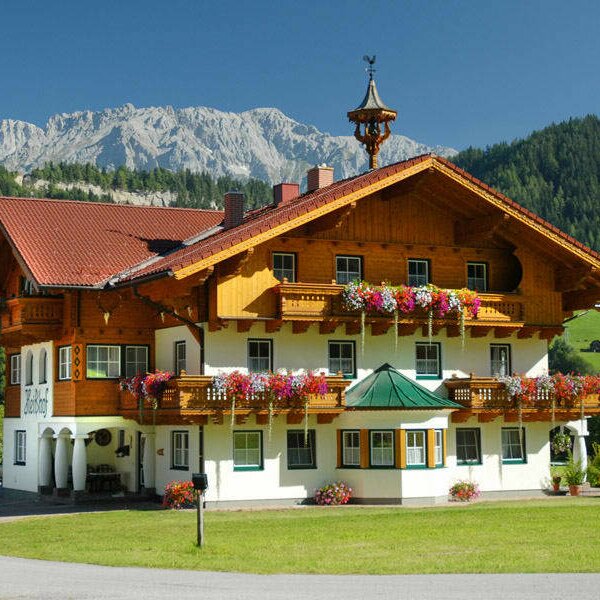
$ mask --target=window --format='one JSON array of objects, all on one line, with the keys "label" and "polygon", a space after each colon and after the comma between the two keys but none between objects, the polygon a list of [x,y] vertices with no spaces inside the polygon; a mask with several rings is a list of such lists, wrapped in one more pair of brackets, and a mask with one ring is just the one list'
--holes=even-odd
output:
[{"label": "window", "polygon": [[502,428],[502,461],[505,463],[522,463],[526,462],[525,457],[525,428],[521,428],[521,437],[519,434],[520,430],[517,428]]},{"label": "window", "polygon": [[456,431],[456,451],[457,465],[481,464],[481,453],[480,428],[458,428]]},{"label": "window", "polygon": [[351,282],[362,279],[362,257],[352,256],[336,256],[336,283],[344,285]]},{"label": "window", "polygon": [[41,384],[45,384],[47,381],[47,352],[44,348],[40,351],[39,360],[38,383]]},{"label": "window", "polygon": [[59,367],[58,380],[67,380],[71,379],[71,346],[59,347]]},{"label": "window", "polygon": [[394,446],[393,431],[370,431],[370,449],[371,467],[387,467],[394,466]]},{"label": "window", "polygon": [[443,434],[442,430],[435,430],[434,434],[435,434],[434,454],[435,462],[435,466],[442,466],[444,461],[443,458]]},{"label": "window", "polygon": [[407,284],[410,286],[422,286],[426,285],[430,282],[429,265],[429,260],[423,259],[408,259],[408,271]]},{"label": "window", "polygon": [[406,461],[407,466],[426,466],[426,438],[425,431],[420,430],[420,431],[406,431],[407,448]]},{"label": "window", "polygon": [[508,344],[490,344],[490,353],[491,375],[497,377],[501,377],[510,376],[512,371],[511,366],[511,346]]},{"label": "window", "polygon": [[16,354],[10,356],[10,385],[19,385],[21,381],[21,354]]},{"label": "window", "polygon": [[19,465],[26,465],[26,431],[22,430],[16,430],[15,433],[15,455],[14,464]]},{"label": "window", "polygon": [[330,374],[335,375],[340,372],[347,378],[353,379],[356,377],[355,358],[355,343],[352,341],[329,341],[328,348],[328,368]]},{"label": "window", "polygon": [[442,372],[441,374],[440,343],[416,343],[416,372],[417,378],[428,379],[436,379],[441,378]]},{"label": "window", "polygon": [[357,430],[353,431],[342,431],[342,467],[360,467],[360,431]]},{"label": "window", "polygon": [[139,374],[144,374],[148,372],[148,346],[125,346],[125,377],[132,377]]},{"label": "window", "polygon": [[259,470],[263,468],[262,459],[262,432],[258,431],[233,431],[233,462],[234,470]]},{"label": "window", "polygon": [[471,290],[475,290],[483,292],[487,291],[488,287],[487,278],[487,264],[478,262],[467,262],[467,288]]},{"label": "window", "polygon": [[183,470],[188,470],[189,466],[189,435],[188,431],[172,431],[172,469]]},{"label": "window", "polygon": [[248,370],[254,372],[271,371],[273,367],[272,358],[272,340],[258,340],[248,340]]},{"label": "window", "polygon": [[309,469],[316,468],[315,435],[315,430],[308,430],[308,434],[305,438],[304,430],[291,430],[287,432],[287,453],[288,469]]},{"label": "window", "polygon": [[100,378],[104,379],[113,378],[118,378],[121,373],[121,350],[120,346],[97,345],[87,345],[87,378]]},{"label": "window", "polygon": [[29,296],[35,294],[35,287],[33,281],[24,277],[20,277],[20,296]]},{"label": "window", "polygon": [[273,255],[273,273],[275,278],[282,282],[285,277],[288,282],[296,282],[296,255],[292,253],[285,253],[275,252]]},{"label": "window", "polygon": [[26,362],[25,366],[26,374],[25,372],[26,378],[26,385],[33,385],[33,353],[30,351],[28,351],[26,357]]},{"label": "window", "polygon": [[175,343],[175,372],[178,377],[182,371],[187,371],[186,352],[186,341],[179,341]]}]

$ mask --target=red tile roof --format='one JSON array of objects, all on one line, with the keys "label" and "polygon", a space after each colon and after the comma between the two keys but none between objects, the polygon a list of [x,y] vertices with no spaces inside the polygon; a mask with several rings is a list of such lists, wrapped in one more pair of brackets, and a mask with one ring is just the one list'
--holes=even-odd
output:
[{"label": "red tile roof", "polygon": [[451,169],[491,194],[509,206],[515,209],[578,248],[583,250],[596,259],[600,259],[600,254],[560,230],[556,227],[515,202],[445,159],[431,154],[427,154],[390,165],[344,180],[336,182],[329,186],[301,196],[297,199],[279,206],[270,205],[248,214],[241,225],[233,229],[223,230],[207,239],[176,251],[163,259],[139,271],[135,276],[147,275],[167,270],[175,271],[200,261],[249,239],[262,232],[270,229],[384,179],[431,159]]},{"label": "red tile roof", "polygon": [[[223,221],[223,211],[142,207],[69,201],[5,198],[0,198],[0,226],[24,260],[38,283],[49,286],[72,285],[98,286],[116,276],[123,282],[161,273],[175,271],[205,259],[285,223],[428,160],[450,169],[541,226],[597,260],[600,255],[538,216],[443,158],[426,154],[337,182],[279,206],[269,205],[247,213],[242,224],[232,229],[209,231]],[[198,241],[189,240],[195,236],[201,237]]]},{"label": "red tile roof", "polygon": [[44,286],[98,286],[115,274],[181,245],[183,241],[217,225],[222,221],[223,213],[219,211],[135,206],[71,201],[0,197],[0,229],[23,260],[37,282]]}]

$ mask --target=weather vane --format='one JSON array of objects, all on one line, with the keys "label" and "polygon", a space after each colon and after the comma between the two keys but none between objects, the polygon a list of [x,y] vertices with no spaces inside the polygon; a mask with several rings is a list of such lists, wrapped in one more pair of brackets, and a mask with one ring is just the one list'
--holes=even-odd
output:
[{"label": "weather vane", "polygon": [[363,55],[363,60],[369,64],[369,67],[367,67],[366,71],[369,75],[369,79],[371,80],[373,79],[373,75],[376,71],[377,70],[373,67],[376,61],[376,54],[371,57],[367,55]]}]

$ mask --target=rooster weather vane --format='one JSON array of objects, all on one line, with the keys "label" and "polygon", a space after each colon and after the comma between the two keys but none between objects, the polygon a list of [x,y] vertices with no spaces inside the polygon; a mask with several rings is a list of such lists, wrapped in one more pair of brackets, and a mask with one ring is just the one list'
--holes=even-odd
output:
[{"label": "rooster weather vane", "polygon": [[377,157],[381,145],[391,134],[389,123],[395,119],[397,115],[396,111],[386,106],[380,99],[374,79],[376,56],[363,55],[363,59],[368,65],[366,71],[369,75],[369,82],[366,94],[360,106],[347,113],[349,120],[356,124],[354,137],[364,145],[369,157],[369,169],[377,169]]}]

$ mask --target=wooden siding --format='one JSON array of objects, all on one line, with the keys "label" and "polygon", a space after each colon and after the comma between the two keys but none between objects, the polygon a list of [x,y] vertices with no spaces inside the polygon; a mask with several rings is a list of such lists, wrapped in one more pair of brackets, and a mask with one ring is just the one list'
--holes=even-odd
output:
[{"label": "wooden siding", "polygon": [[21,388],[17,385],[7,385],[5,389],[5,417],[20,417],[21,406],[20,403],[20,392]]}]

